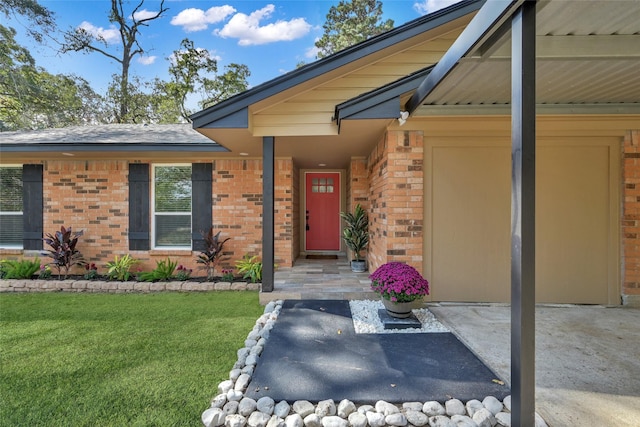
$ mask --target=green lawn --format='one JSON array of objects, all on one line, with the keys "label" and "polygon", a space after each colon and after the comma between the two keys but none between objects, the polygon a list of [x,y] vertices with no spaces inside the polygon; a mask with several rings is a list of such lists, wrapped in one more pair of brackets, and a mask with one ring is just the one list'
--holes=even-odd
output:
[{"label": "green lawn", "polygon": [[237,358],[236,353],[263,311],[256,292],[213,292],[209,293],[103,294],[38,293],[0,295],[0,426],[200,426],[200,413],[208,407],[220,381],[225,380]]}]

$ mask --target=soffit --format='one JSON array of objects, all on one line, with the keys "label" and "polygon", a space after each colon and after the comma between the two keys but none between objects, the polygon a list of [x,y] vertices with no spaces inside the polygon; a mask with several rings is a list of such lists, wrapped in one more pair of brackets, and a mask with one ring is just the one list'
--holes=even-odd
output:
[{"label": "soffit", "polygon": [[[632,114],[640,112],[640,74],[637,69],[640,58],[640,2],[612,0],[604,1],[571,1],[553,0],[539,2],[537,7],[536,74],[536,93],[538,112],[549,113],[571,112],[608,114]],[[468,114],[472,105],[503,113],[506,111],[495,106],[509,106],[511,73],[510,64],[511,31],[507,30],[499,37],[494,45],[486,48],[481,44],[465,55],[441,83],[432,90],[415,112],[417,116],[433,114],[454,113]]]}]

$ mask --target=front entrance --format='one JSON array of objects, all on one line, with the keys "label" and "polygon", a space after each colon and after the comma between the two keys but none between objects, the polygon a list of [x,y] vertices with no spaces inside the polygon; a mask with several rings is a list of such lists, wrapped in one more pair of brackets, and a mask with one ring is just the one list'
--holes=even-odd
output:
[{"label": "front entrance", "polygon": [[306,185],[305,227],[306,231],[305,246],[306,251],[339,251],[340,245],[340,173],[314,173],[308,172],[305,179]]}]

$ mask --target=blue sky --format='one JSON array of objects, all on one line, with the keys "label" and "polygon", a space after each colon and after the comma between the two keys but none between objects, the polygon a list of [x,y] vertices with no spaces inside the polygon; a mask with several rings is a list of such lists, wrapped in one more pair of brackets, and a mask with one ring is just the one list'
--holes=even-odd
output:
[{"label": "blue sky", "polygon": [[[164,5],[170,9],[162,18],[150,22],[148,27],[142,27],[139,43],[146,52],[144,56],[135,56],[130,73],[149,81],[155,77],[168,80],[169,56],[178,48],[182,39],[188,38],[194,41],[196,47],[209,50],[218,60],[219,70],[229,63],[247,64],[251,72],[249,86],[255,86],[294,69],[299,62],[311,62],[315,60],[314,41],[322,35],[322,26],[330,7],[339,1],[319,0],[256,1],[250,0],[232,1],[166,0]],[[87,54],[76,53],[58,54],[53,43],[48,47],[39,46],[23,35],[22,26],[17,22],[11,21],[7,23],[17,29],[19,42],[30,49],[38,65],[53,73],[76,74],[88,80],[97,92],[104,93],[112,74],[120,72],[119,64],[97,53]],[[61,30],[82,26],[88,31],[100,33],[108,42],[119,33],[107,20],[111,2],[104,0],[40,0],[41,4],[53,11]],[[384,19],[393,19],[396,26],[456,2],[458,0],[383,0]],[[146,0],[139,13],[151,13],[158,10],[160,2]],[[129,14],[140,1],[134,0],[125,7]]]}]

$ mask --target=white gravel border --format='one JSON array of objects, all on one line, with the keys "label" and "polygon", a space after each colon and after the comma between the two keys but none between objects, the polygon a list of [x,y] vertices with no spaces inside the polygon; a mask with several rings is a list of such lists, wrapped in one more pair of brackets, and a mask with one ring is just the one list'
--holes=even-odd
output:
[{"label": "white gravel border", "polygon": [[433,333],[446,332],[450,332],[449,329],[436,319],[434,315],[426,308],[412,310],[414,314],[422,324],[422,328],[390,329],[385,329],[378,315],[378,310],[385,308],[380,300],[353,300],[349,302],[354,326],[356,333],[363,334],[402,333],[423,333],[428,332]]}]

